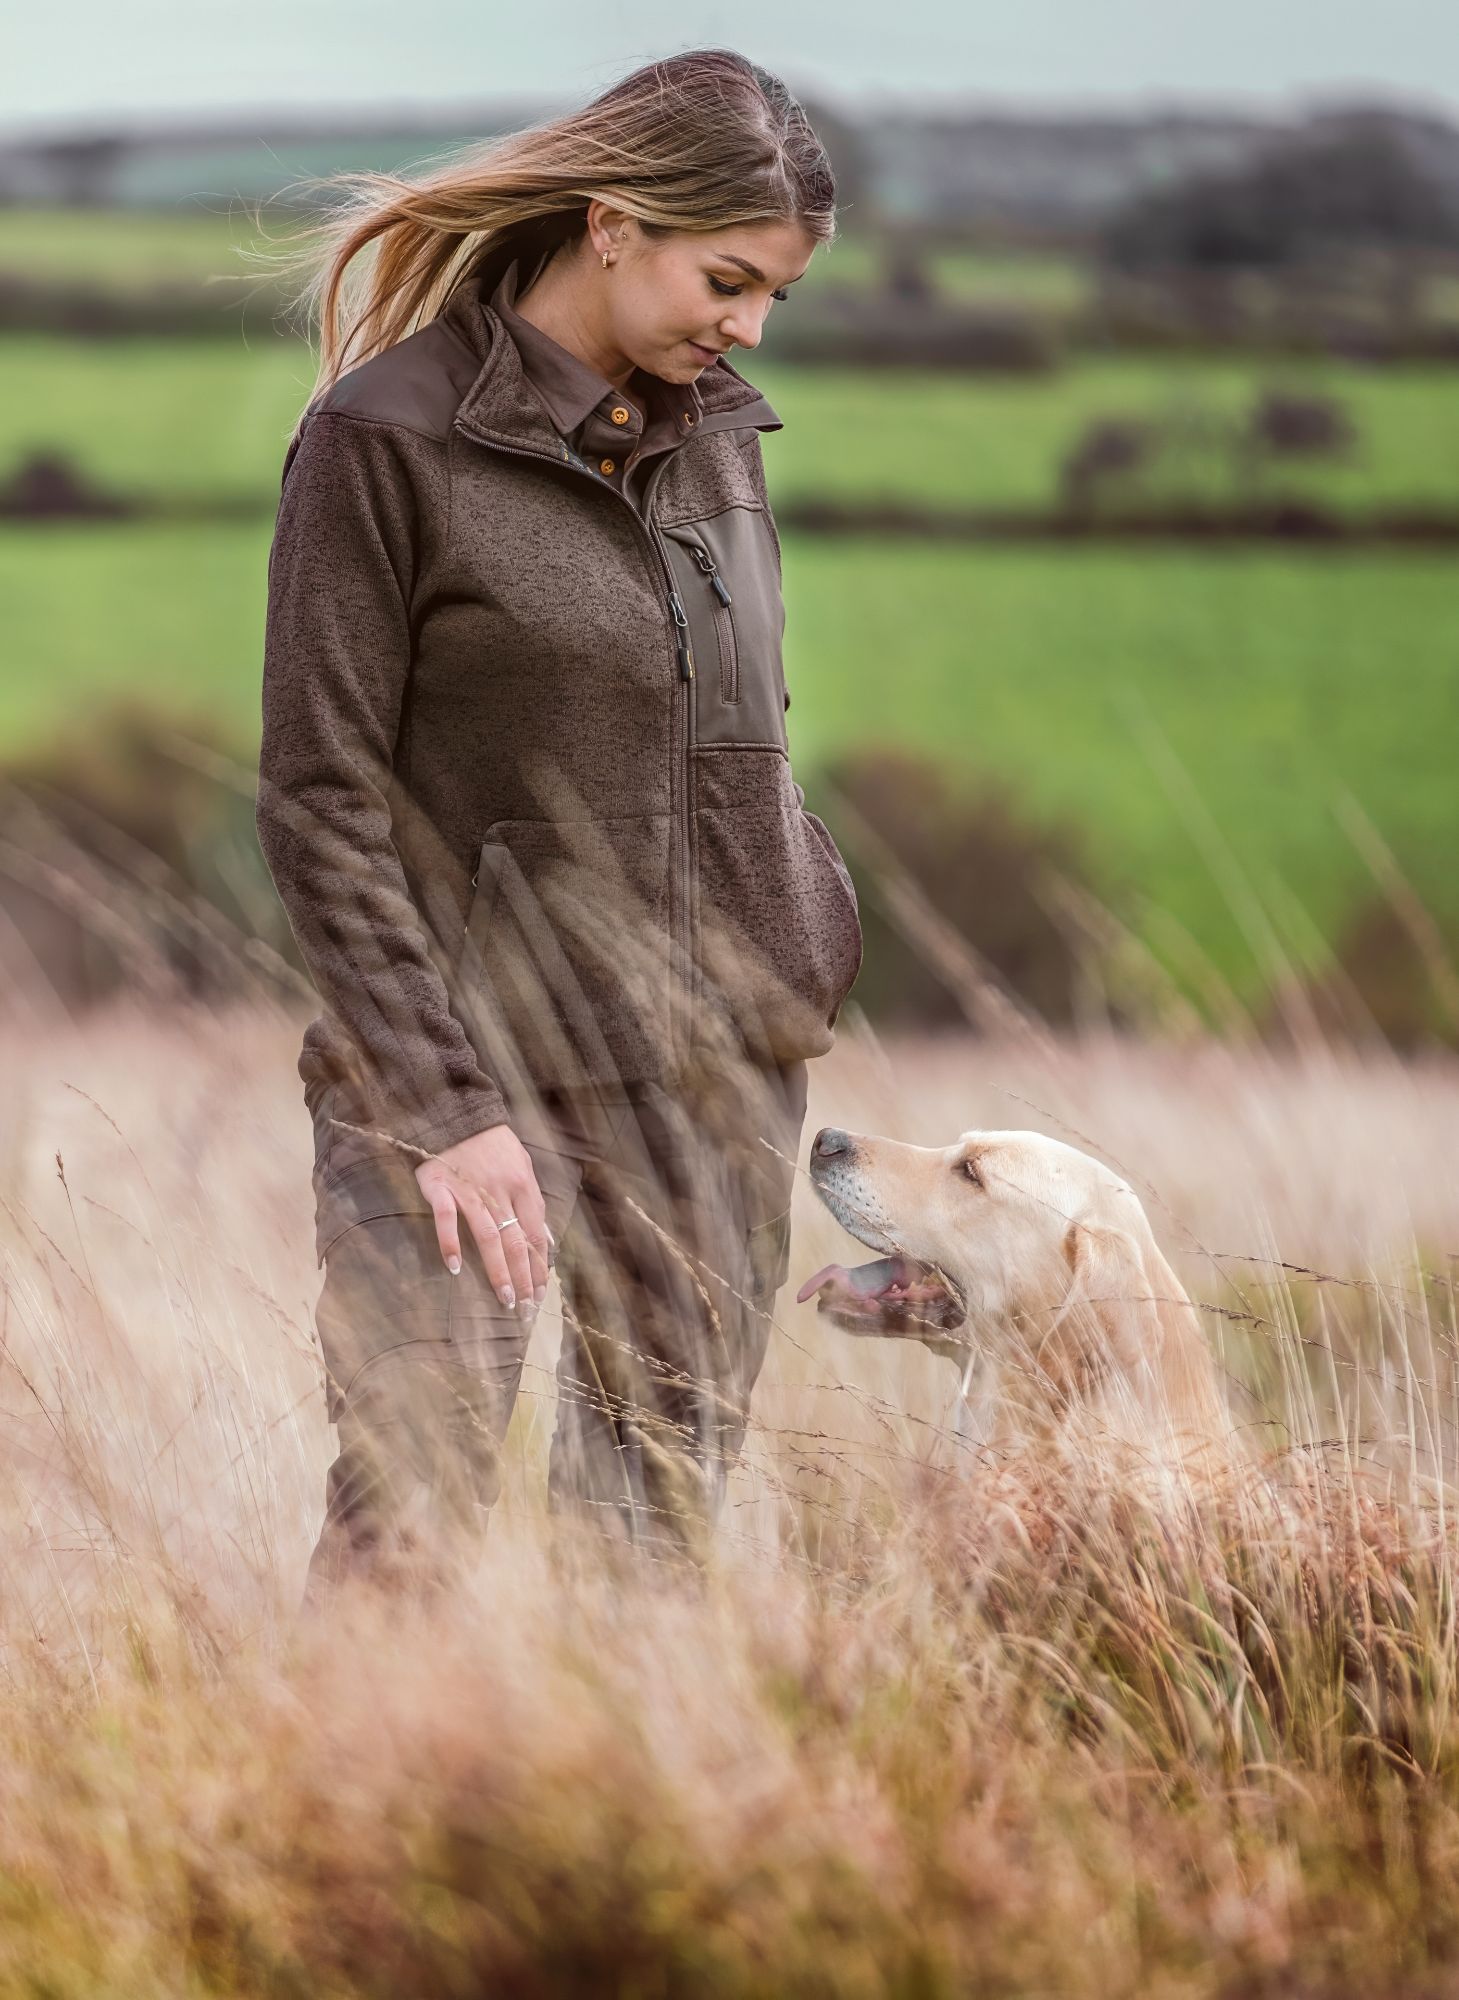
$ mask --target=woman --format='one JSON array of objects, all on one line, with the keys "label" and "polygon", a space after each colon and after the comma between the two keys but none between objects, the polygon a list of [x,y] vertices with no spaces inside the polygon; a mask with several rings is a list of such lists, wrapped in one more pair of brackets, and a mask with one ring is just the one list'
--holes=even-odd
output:
[{"label": "woman", "polygon": [[[309,1593],[350,1571],[378,1576],[490,1509],[532,1322],[559,1247],[564,1324],[549,1496],[639,1544],[700,1551],[739,1447],[787,1254],[791,1181],[805,1104],[805,1060],[824,1052],[862,956],[855,892],[832,840],[789,775],[778,552],[758,440],[780,420],[725,356],[758,343],[766,316],[833,232],[833,176],[803,113],[777,80],[733,53],[708,50],[649,65],[576,114],[509,138],[418,183],[370,180],[363,213],[327,232],[320,380],[289,445],[269,571],[257,832],[324,1010],[306,1031],[299,1066],[315,1125],[319,1327],[339,1442]],[[379,246],[353,312],[341,313],[345,267],[368,244]]]}]

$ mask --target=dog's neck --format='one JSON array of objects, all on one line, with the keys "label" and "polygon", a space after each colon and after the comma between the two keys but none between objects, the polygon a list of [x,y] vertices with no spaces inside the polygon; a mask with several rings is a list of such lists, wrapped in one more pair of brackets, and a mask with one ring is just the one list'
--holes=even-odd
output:
[{"label": "dog's neck", "polygon": [[960,1438],[986,1444],[998,1436],[1052,1435],[1080,1411],[1097,1411],[1121,1429],[1138,1418],[1196,1446],[1229,1435],[1229,1420],[1220,1396],[1216,1372],[1196,1307],[1163,1256],[1156,1252],[1150,1275],[1144,1361],[1136,1381],[1114,1367],[1108,1354],[1094,1355],[1074,1335],[1066,1313],[1066,1300],[1049,1292],[996,1313],[971,1312],[956,1341],[934,1346],[960,1369],[955,1427]]}]

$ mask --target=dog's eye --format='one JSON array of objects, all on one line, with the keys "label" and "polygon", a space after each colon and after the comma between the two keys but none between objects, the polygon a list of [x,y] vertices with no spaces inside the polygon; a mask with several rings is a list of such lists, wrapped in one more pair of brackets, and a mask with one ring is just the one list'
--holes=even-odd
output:
[{"label": "dog's eye", "polygon": [[959,1169],[966,1179],[976,1186],[981,1188],[984,1184],[974,1157],[968,1157],[959,1162]]}]

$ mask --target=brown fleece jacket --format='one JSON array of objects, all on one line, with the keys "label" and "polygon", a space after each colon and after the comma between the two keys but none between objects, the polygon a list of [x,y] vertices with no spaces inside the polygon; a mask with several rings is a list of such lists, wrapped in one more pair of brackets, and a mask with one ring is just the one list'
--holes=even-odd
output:
[{"label": "brown fleece jacket", "polygon": [[308,409],[289,448],[269,564],[257,826],[260,843],[324,1008],[306,1031],[299,1067],[306,1083],[341,1085],[340,1114],[434,1153],[506,1117],[513,1090],[677,1081],[716,1036],[764,1062],[823,1054],[862,957],[856,897],[842,859],[790,774],[785,727],[779,548],[765,492],[758,429],[779,427],[767,401],[721,358],[684,397],[683,436],[663,438],[639,482],[643,511],[559,436],[502,320],[470,278],[428,326],[344,375]]}]

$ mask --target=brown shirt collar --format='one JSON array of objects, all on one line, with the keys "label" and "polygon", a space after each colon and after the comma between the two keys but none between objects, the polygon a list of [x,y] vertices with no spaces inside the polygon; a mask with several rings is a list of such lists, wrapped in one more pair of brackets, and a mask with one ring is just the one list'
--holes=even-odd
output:
[{"label": "brown shirt collar", "polygon": [[[489,296],[470,273],[442,306],[442,324],[479,363],[479,371],[465,390],[457,415],[464,426],[489,439],[515,445],[550,437],[594,459],[593,445],[607,439],[605,450],[620,460],[627,444],[638,459],[703,432],[725,428],[781,429],[781,420],[761,392],[722,356],[688,388],[639,374],[649,426],[641,428],[637,410],[590,367],[514,312],[520,274],[510,267]],[[598,400],[586,406],[590,415],[566,432],[549,411],[549,402],[528,372],[528,347],[577,379],[584,399],[590,383]],[[556,415],[567,419],[582,412],[584,401],[557,402]],[[498,293],[516,323],[511,327],[497,309]],[[631,421],[611,422],[614,408],[630,412]]]},{"label": "brown shirt collar", "polygon": [[[554,424],[562,435],[571,437],[600,405],[623,406],[626,399],[597,371],[514,310],[521,287],[521,265],[518,259],[505,270],[488,302],[506,326],[520,354],[525,375],[542,400]],[[637,370],[629,386],[629,396],[646,410],[645,438],[666,422],[665,436],[676,438],[697,427],[705,409],[696,384],[672,385]],[[637,411],[633,412],[633,430],[637,430]],[[686,425],[686,413],[694,420]]]}]

